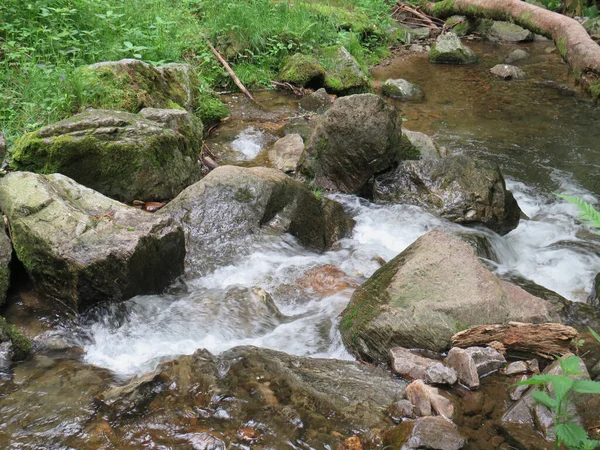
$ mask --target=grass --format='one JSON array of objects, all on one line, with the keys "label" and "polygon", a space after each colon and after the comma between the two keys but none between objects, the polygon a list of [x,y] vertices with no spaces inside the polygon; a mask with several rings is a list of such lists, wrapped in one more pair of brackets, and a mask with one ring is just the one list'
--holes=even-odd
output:
[{"label": "grass", "polygon": [[233,87],[226,73],[206,46],[206,39],[210,39],[230,63],[244,84],[250,87],[267,86],[275,76],[284,57],[296,52],[317,53],[321,47],[337,44],[345,45],[363,66],[385,55],[386,41],[385,31],[391,22],[388,2],[384,0],[72,0],[1,0],[0,5],[0,128],[10,144],[23,133],[68,116],[80,110],[81,81],[74,70],[78,66],[109,60],[116,60],[128,57],[141,59],[154,64],[170,62],[189,62],[198,69],[201,90],[209,92],[213,89],[229,89]]}]

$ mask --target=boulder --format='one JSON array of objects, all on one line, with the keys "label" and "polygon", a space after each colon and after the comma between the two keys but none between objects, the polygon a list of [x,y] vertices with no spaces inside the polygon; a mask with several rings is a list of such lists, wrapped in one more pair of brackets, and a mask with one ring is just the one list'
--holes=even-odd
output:
[{"label": "boulder", "polygon": [[333,100],[323,87],[310,94],[305,96],[300,100],[299,105],[303,110],[319,113],[323,113],[332,106]]},{"label": "boulder", "polygon": [[487,38],[491,40],[499,40],[507,42],[525,42],[534,40],[534,33],[521,27],[518,25],[512,23],[500,21],[495,21],[492,25],[487,34]]},{"label": "boulder", "polygon": [[222,166],[215,169],[199,182],[189,187],[156,214],[172,217],[182,225],[187,237],[188,249],[187,268],[202,272],[214,270],[218,266],[231,264],[240,252],[249,250],[251,242],[260,237],[286,232],[296,237],[302,244],[317,250],[325,250],[351,230],[354,221],[344,214],[343,206],[331,200],[318,198],[302,184],[292,179],[279,170],[261,167],[248,168],[229,166]]},{"label": "boulder", "polygon": [[354,362],[293,356],[272,350],[238,346],[215,357],[204,350],[161,365],[151,374],[131,380],[128,385],[109,389],[98,398],[104,414],[109,417],[115,434],[142,429],[149,430],[156,423],[169,423],[172,434],[180,434],[182,426],[189,426],[190,414],[200,408],[203,414],[194,414],[199,428],[219,434],[227,432],[229,445],[247,444],[243,436],[229,432],[252,423],[263,424],[255,429],[262,434],[260,444],[268,448],[279,448],[281,443],[301,441],[313,448],[335,448],[348,436],[356,435],[356,430],[385,427],[389,423],[387,407],[404,397],[406,384],[380,368],[370,367]]},{"label": "boulder", "polygon": [[403,129],[403,135],[406,137],[419,153],[420,159],[436,159],[446,156],[446,149],[437,145],[432,138],[424,133]]},{"label": "boulder", "polygon": [[414,148],[402,135],[400,113],[392,106],[387,104],[381,97],[371,94],[361,94],[338,99],[334,104],[320,119],[307,143],[299,164],[299,170],[314,181],[315,185],[323,188],[336,190],[346,193],[357,193],[364,187],[373,175],[394,167],[403,159],[411,158],[418,159],[418,154]]},{"label": "boulder", "polygon": [[477,57],[476,53],[464,45],[456,34],[451,32],[441,34],[431,48],[429,55],[429,62],[437,64],[457,64],[461,65],[468,64],[472,64],[477,62]]},{"label": "boulder", "polygon": [[63,175],[57,174],[47,176],[25,172],[13,172],[0,180],[0,208],[9,218],[15,253],[31,277],[38,292],[59,310],[67,312],[81,311],[98,302],[124,300],[140,294],[159,294],[178,276],[182,274],[185,251],[183,230],[167,217],[155,215],[123,205],[79,184]]},{"label": "boulder", "polygon": [[185,109],[192,112],[199,106],[198,93],[198,76],[190,65],[174,63],[156,67],[138,59],[124,59],[117,61],[106,61],[78,68],[75,73],[81,84],[80,98],[84,106],[91,106],[95,108],[114,109],[132,112],[137,112],[146,107],[173,109]]},{"label": "boulder", "polygon": [[[201,175],[198,159],[201,149],[202,128],[200,123],[185,111],[148,109],[139,115],[116,111],[100,110],[90,110],[27,134],[18,139],[14,147],[11,166],[17,170],[47,174],[60,173],[68,176],[78,182],[103,194],[124,202],[131,202],[135,200],[148,201],[172,198],[187,186],[200,179]],[[159,120],[159,123],[144,116]]]},{"label": "boulder", "polygon": [[368,92],[370,89],[370,84],[369,77],[360,66],[357,61],[348,51],[344,46],[331,46],[323,49],[323,60],[325,63],[326,74],[325,75],[324,86],[328,91],[337,95],[347,95]]},{"label": "boulder", "polygon": [[491,73],[505,80],[518,80],[525,79],[526,75],[524,71],[518,67],[506,64],[498,64],[493,67],[490,70]]},{"label": "boulder", "polygon": [[459,382],[470,389],[476,389],[480,387],[480,382],[476,363],[475,362],[470,353],[463,349],[454,347],[448,353],[446,364],[455,370],[457,374]]},{"label": "boulder", "polygon": [[507,190],[504,179],[498,167],[494,164],[472,159],[464,155],[454,155],[440,159],[430,159],[418,161],[404,161],[394,170],[375,177],[373,188],[373,198],[378,202],[406,203],[420,206],[450,221],[465,225],[481,224],[502,235],[516,228],[519,222],[521,211],[511,192]]},{"label": "boulder", "polygon": [[513,63],[527,59],[529,57],[529,53],[526,50],[522,49],[515,49],[508,55],[504,62],[507,64],[513,64]]},{"label": "boulder", "polygon": [[443,417],[424,417],[413,421],[406,421],[386,432],[383,437],[383,442],[386,449],[393,450],[458,450],[463,448],[466,444],[465,439],[461,436],[457,427],[453,422]]},{"label": "boulder", "polygon": [[420,101],[424,100],[424,94],[422,90],[418,85],[411,83],[404,79],[388,79],[382,86],[381,90],[382,94],[388,97],[401,100]]},{"label": "boulder", "polygon": [[465,349],[465,350],[473,360],[479,377],[484,377],[505,367],[506,363],[506,360],[502,354],[497,350],[491,347],[470,347]]},{"label": "boulder", "polygon": [[325,81],[325,70],[322,64],[313,56],[298,53],[287,58],[284,62],[279,74],[279,81],[286,82],[301,87],[319,88],[323,86]]},{"label": "boulder", "polygon": [[12,244],[5,232],[0,229],[0,306],[2,306],[6,300],[8,290],[10,283],[10,265],[12,257]]},{"label": "boulder", "polygon": [[420,238],[399,255],[383,266],[356,290],[342,316],[340,327],[342,338],[349,351],[367,361],[388,361],[388,350],[393,347],[418,348],[441,352],[448,348],[453,334],[471,326],[482,324],[506,323],[510,321],[529,322],[560,322],[556,305],[531,295],[516,286],[500,280],[483,265],[468,244],[440,231],[433,231]]},{"label": "boulder", "polygon": [[302,138],[299,134],[290,134],[275,142],[275,143],[268,152],[269,159],[273,167],[286,173],[294,173],[303,151],[304,151],[304,142]]}]

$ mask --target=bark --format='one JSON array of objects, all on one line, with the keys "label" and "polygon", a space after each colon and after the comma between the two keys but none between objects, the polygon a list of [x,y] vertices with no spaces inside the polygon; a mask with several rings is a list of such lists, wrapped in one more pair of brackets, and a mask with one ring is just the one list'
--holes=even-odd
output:
[{"label": "bark", "polygon": [[574,328],[555,323],[536,324],[526,323],[510,322],[504,325],[488,325],[478,326],[455,334],[452,338],[452,346],[464,348],[475,346],[484,346],[494,342],[502,344],[506,350],[530,353],[552,360],[556,355],[563,355],[570,352],[571,341],[576,338],[578,334]]},{"label": "bark", "polygon": [[600,46],[593,41],[583,26],[573,19],[519,0],[444,0],[438,3],[425,2],[421,5],[429,13],[437,17],[444,18],[454,15],[464,15],[476,18],[483,18],[513,22],[533,32],[553,39],[563,59],[568,63],[584,90],[590,93],[594,101],[598,101],[600,94]]}]

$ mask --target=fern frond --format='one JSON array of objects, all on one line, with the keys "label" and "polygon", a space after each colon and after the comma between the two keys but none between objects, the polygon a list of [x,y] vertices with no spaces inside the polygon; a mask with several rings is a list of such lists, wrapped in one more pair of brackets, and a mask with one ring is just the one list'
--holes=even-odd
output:
[{"label": "fern frond", "polygon": [[[579,198],[566,195],[562,194],[554,194],[559,197],[577,206],[580,210],[580,218],[583,222],[592,227],[596,228],[600,228],[600,212],[595,209],[592,205]],[[595,234],[600,234],[600,231],[596,231]]]}]

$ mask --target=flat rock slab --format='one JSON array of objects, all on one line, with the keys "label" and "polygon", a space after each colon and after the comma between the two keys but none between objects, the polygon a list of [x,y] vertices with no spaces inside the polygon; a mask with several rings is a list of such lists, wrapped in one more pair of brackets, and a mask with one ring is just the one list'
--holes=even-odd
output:
[{"label": "flat rock slab", "polygon": [[456,425],[451,421],[443,417],[425,417],[412,421],[406,421],[386,432],[383,437],[384,444],[386,448],[406,450],[421,450],[425,449],[436,450],[458,450],[462,448],[466,445],[466,441],[460,434]]},{"label": "flat rock slab", "polygon": [[159,294],[178,276],[182,274],[185,249],[183,230],[169,218],[155,215],[121,204],[79,184],[64,175],[56,174],[47,176],[25,172],[13,172],[0,180],[0,207],[9,219],[16,256],[23,264],[41,295],[62,311],[71,312],[81,311],[98,302],[124,300],[140,294]]}]

